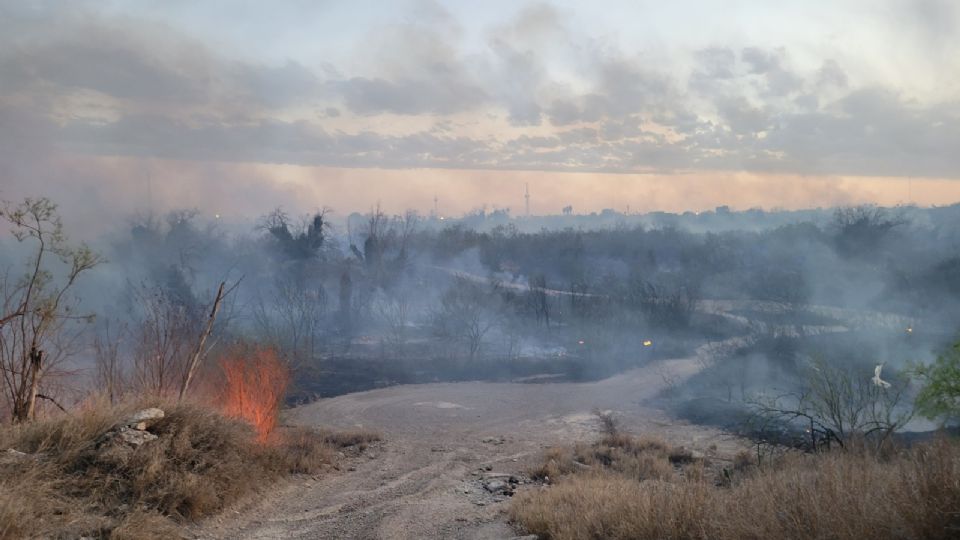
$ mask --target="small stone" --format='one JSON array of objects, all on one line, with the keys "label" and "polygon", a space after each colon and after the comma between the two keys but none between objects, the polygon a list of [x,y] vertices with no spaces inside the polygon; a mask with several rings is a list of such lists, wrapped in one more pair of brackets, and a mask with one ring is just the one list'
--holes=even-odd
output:
[{"label": "small stone", "polygon": [[484,484],[484,487],[488,492],[496,494],[500,493],[504,493],[510,490],[509,485],[505,482],[501,480],[492,480]]},{"label": "small stone", "polygon": [[148,408],[139,411],[132,415],[126,422],[126,426],[138,426],[142,423],[145,426],[136,428],[142,430],[144,429],[155,421],[163,418],[165,414],[163,410],[158,408]]},{"label": "small stone", "polygon": [[158,439],[158,436],[146,431],[122,428],[116,435],[117,439],[135,448],[138,447],[147,442]]}]

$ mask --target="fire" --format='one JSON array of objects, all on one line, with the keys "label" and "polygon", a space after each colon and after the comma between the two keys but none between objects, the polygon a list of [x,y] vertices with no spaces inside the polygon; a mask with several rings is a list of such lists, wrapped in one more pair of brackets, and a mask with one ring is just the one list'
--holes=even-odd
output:
[{"label": "fire", "polygon": [[255,428],[260,442],[265,442],[275,427],[280,406],[289,382],[289,370],[272,349],[256,348],[237,348],[222,358],[219,363],[225,378],[221,398],[221,406],[226,415],[247,421]]},{"label": "fire", "polygon": [[652,341],[650,340],[644,340],[642,344],[646,347],[652,346]]}]

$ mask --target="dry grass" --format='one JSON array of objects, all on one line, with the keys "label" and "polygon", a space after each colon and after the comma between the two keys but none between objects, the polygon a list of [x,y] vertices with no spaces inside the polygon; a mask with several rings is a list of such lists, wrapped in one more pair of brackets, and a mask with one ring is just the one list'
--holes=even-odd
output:
[{"label": "dry grass", "polygon": [[134,449],[111,443],[97,443],[101,436],[126,418],[132,409],[95,409],[62,418],[0,429],[0,452],[10,448],[31,454],[27,457],[0,456],[0,538],[76,538],[82,536],[101,538],[178,538],[178,522],[209,515],[290,473],[316,473],[333,464],[338,447],[346,445],[331,442],[333,435],[301,429],[278,430],[269,444],[259,444],[251,427],[243,422],[228,419],[209,409],[189,405],[165,406],[166,416],[148,429],[159,438]]},{"label": "dry grass", "polygon": [[636,480],[657,479],[668,479],[676,473],[669,459],[672,450],[660,440],[647,437],[637,438],[618,432],[604,437],[593,445],[579,444],[572,448],[552,448],[547,450],[543,464],[531,472],[532,478],[549,482],[562,476],[580,472],[608,470]]},{"label": "dry grass", "polygon": [[[864,453],[838,452],[822,455],[790,455],[771,467],[754,468],[735,479],[731,487],[723,487],[705,471],[702,462],[676,469],[671,477],[648,477],[638,481],[632,467],[615,466],[584,469],[575,467],[555,481],[555,485],[517,495],[511,507],[511,517],[529,532],[551,540],[584,539],[688,538],[734,539],[799,538],[846,539],[879,538],[956,538],[960,533],[960,444],[943,440],[883,458]],[[669,467],[669,458],[657,450],[649,454]],[[552,451],[547,461],[558,459],[558,451]]]},{"label": "dry grass", "polygon": [[381,438],[379,434],[371,430],[358,428],[336,431],[322,430],[319,433],[325,443],[338,447],[355,447],[363,451],[370,443],[379,441]]}]

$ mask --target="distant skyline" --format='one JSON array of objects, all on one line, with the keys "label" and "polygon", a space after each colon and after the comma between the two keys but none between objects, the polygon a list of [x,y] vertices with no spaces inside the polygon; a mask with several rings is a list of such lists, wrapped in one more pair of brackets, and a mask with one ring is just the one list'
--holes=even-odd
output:
[{"label": "distant skyline", "polygon": [[280,205],[296,213],[327,205],[344,214],[380,204],[393,213],[410,207],[428,214],[437,196],[441,209],[456,215],[484,205],[524,212],[524,186],[530,183],[532,213],[558,213],[569,204],[578,212],[614,209],[685,211],[730,207],[798,208],[863,203],[949,204],[960,200],[960,6],[948,0],[910,0],[778,3],[758,1],[441,2],[437,1],[139,2],[132,1],[22,2],[0,0],[0,200],[48,194],[87,226],[146,208],[197,207],[205,211],[254,215]]}]

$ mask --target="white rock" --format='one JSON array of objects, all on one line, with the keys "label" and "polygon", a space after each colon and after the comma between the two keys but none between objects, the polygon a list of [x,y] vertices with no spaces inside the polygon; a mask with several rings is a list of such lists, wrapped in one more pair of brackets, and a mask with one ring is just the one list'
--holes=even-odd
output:
[{"label": "white rock", "polygon": [[117,434],[117,439],[133,447],[137,447],[149,441],[156,440],[158,436],[143,430],[120,428],[122,429]]},{"label": "white rock", "polygon": [[[141,430],[146,428],[150,424],[159,419],[163,418],[165,414],[163,410],[158,408],[148,408],[139,411],[134,414],[126,421],[126,425],[131,426],[136,426],[136,428]],[[144,427],[139,427],[140,423],[144,425]]]},{"label": "white rock", "polygon": [[492,480],[484,484],[484,488],[491,493],[497,494],[506,492],[510,490],[509,484],[501,480]]}]

